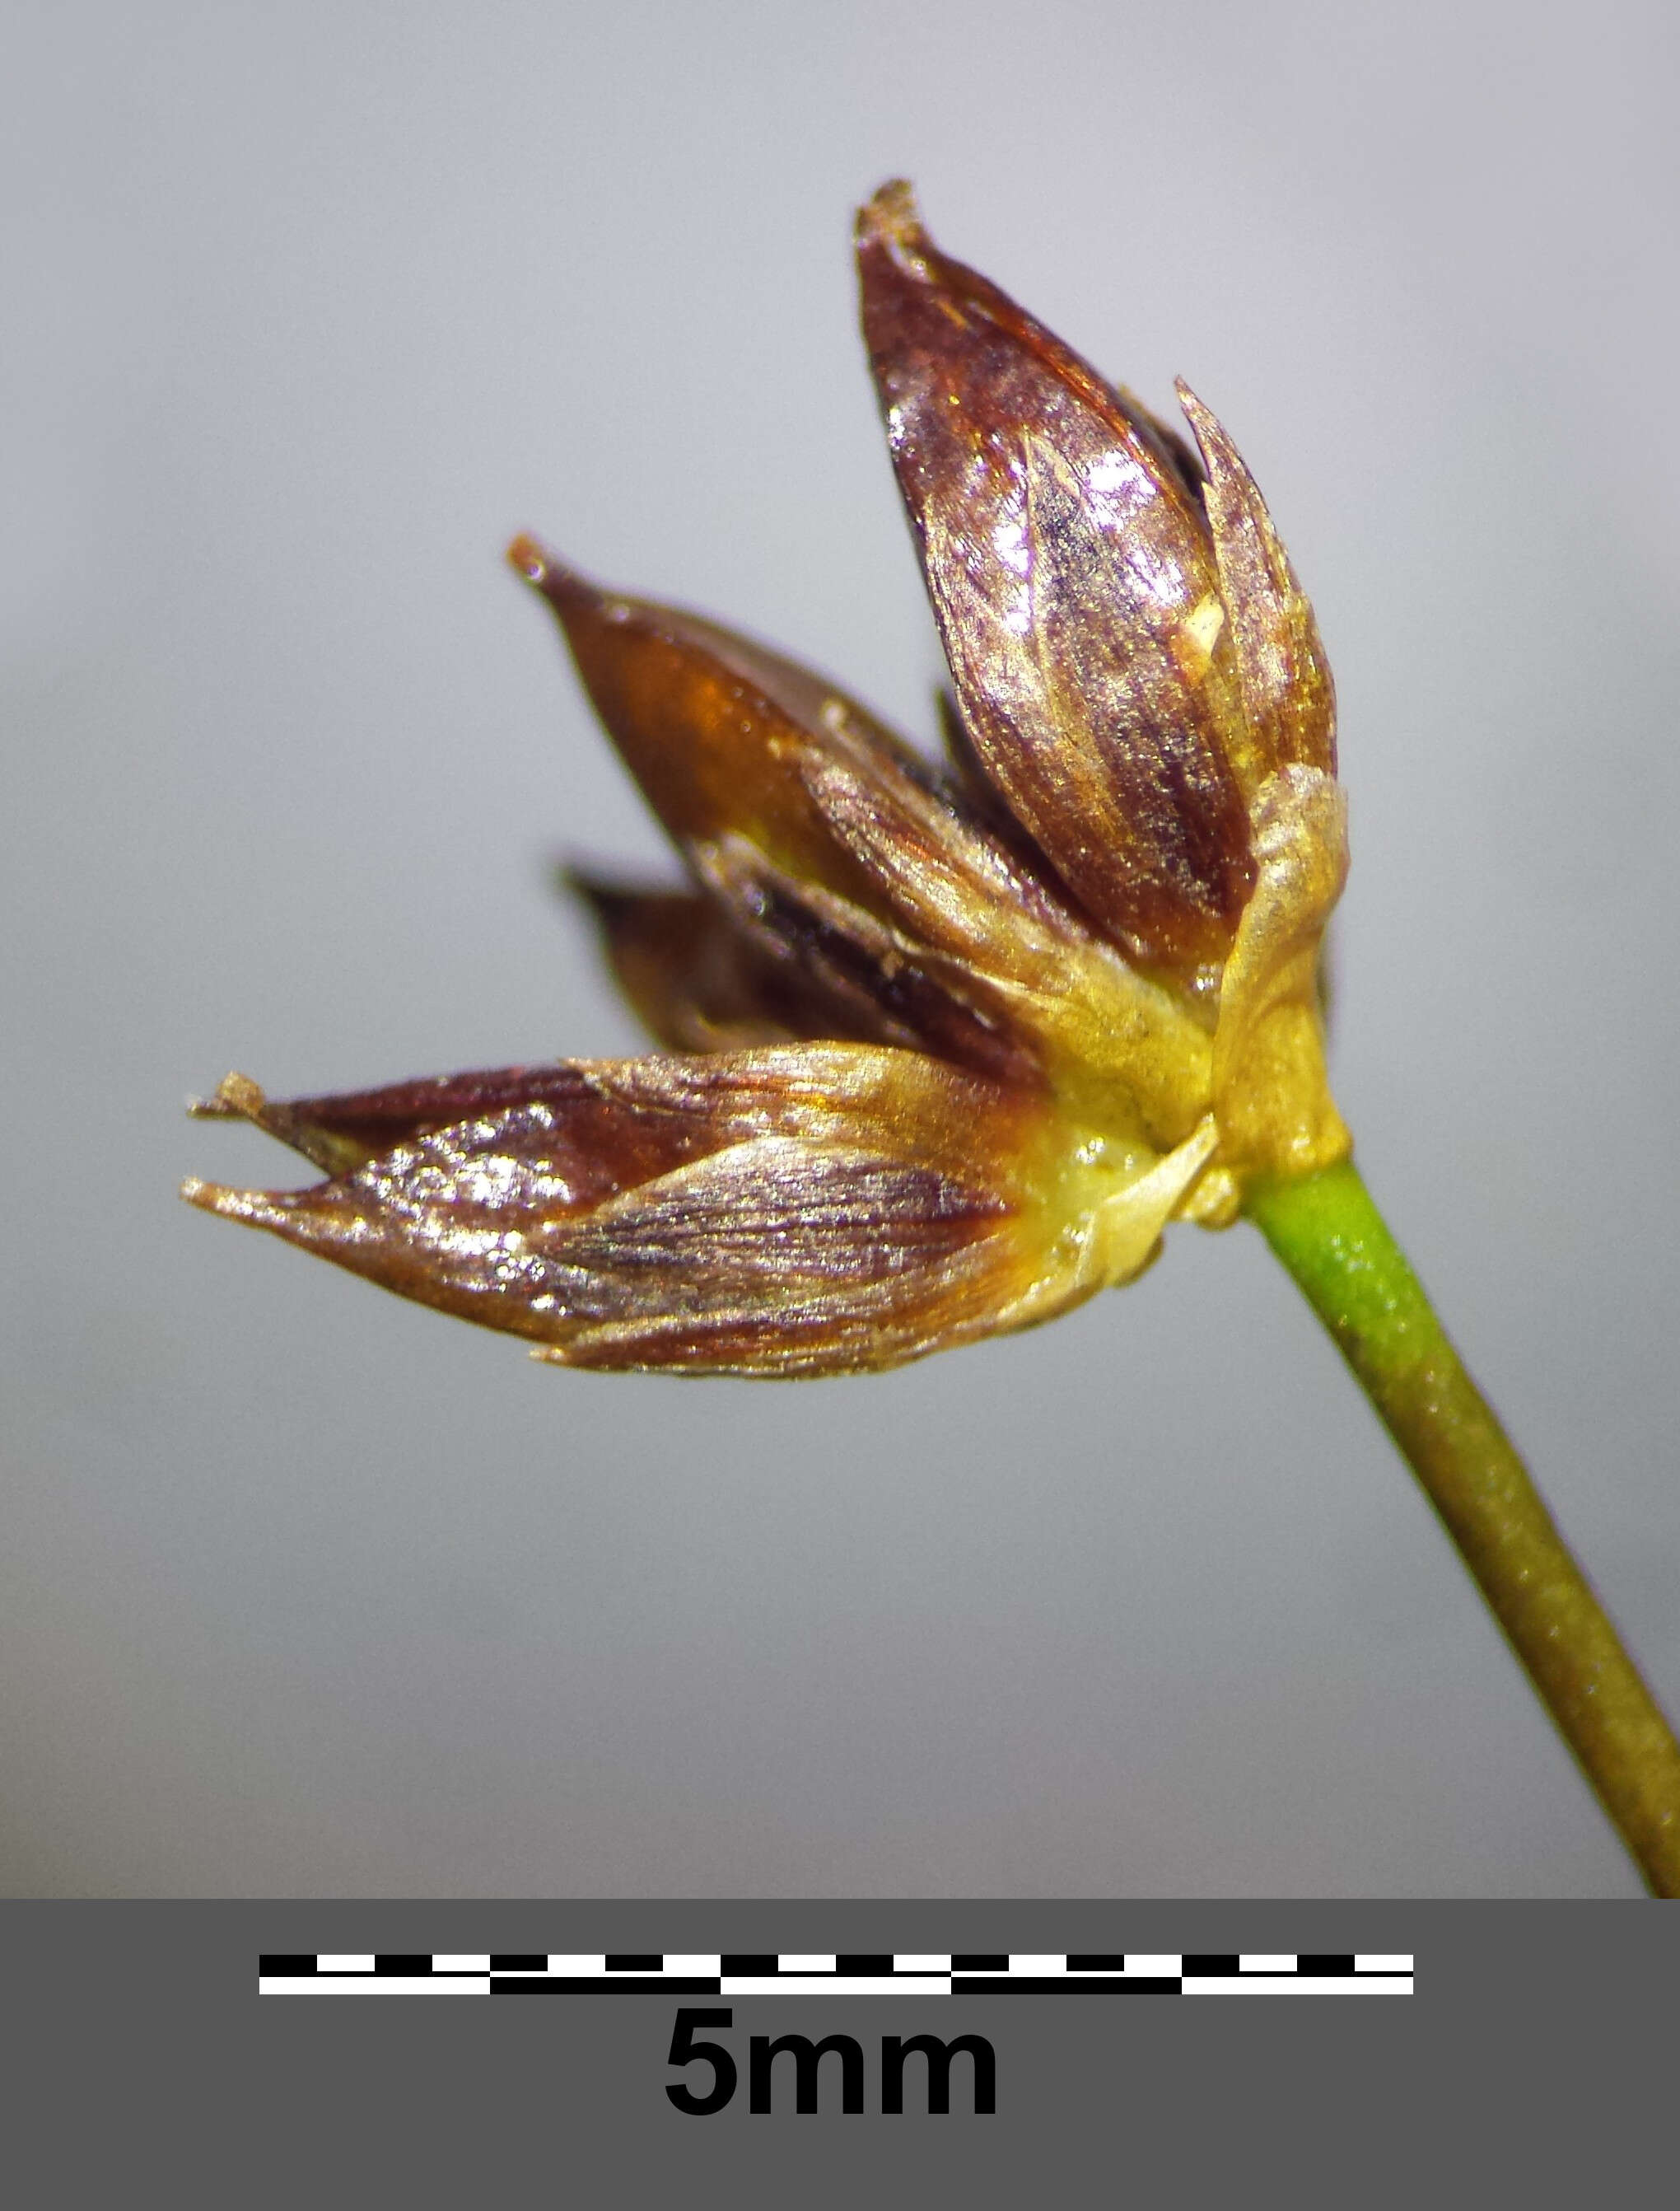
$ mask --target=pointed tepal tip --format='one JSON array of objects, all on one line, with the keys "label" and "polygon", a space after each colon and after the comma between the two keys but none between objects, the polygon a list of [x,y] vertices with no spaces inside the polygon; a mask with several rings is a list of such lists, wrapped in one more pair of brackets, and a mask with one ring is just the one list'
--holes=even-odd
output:
[{"label": "pointed tepal tip", "polygon": [[535,537],[523,532],[516,536],[507,548],[505,557],[510,566],[528,582],[539,588],[544,585],[553,563],[547,551]]},{"label": "pointed tepal tip", "polygon": [[583,905],[596,924],[607,929],[638,900],[637,892],[591,873],[589,869],[567,862],[557,870],[558,884],[565,894]]},{"label": "pointed tepal tip", "polygon": [[559,560],[551,550],[529,534],[521,533],[508,546],[506,556],[509,566],[546,599],[561,618],[598,604],[602,596],[585,578]]},{"label": "pointed tepal tip", "polygon": [[856,237],[860,250],[877,244],[901,251],[916,251],[928,244],[912,185],[903,179],[893,179],[882,185],[859,211],[856,221]]},{"label": "pointed tepal tip", "polygon": [[267,1101],[262,1088],[251,1079],[234,1070],[223,1078],[212,1097],[189,1099],[187,1107],[190,1117],[200,1118],[242,1118],[261,1126]]},{"label": "pointed tepal tip", "polygon": [[1246,468],[1219,419],[1181,376],[1173,380],[1179,404],[1192,429],[1200,457],[1200,475],[1204,479],[1236,474],[1246,477]]},{"label": "pointed tepal tip", "polygon": [[1178,376],[1174,379],[1175,392],[1181,409],[1199,434],[1207,426],[1217,431],[1220,428],[1217,418],[1184,378]]},{"label": "pointed tepal tip", "polygon": [[180,1183],[179,1196],[188,1203],[208,1213],[261,1227],[274,1227],[281,1224],[286,1209],[275,1202],[275,1194],[237,1189],[208,1182],[190,1175]]}]

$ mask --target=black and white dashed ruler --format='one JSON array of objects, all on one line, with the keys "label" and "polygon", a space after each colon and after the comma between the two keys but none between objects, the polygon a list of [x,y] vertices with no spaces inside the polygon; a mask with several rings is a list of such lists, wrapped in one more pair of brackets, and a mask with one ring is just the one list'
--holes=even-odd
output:
[{"label": "black and white dashed ruler", "polygon": [[1284,1994],[1406,1994],[1414,1990],[1412,1956],[1381,1954],[320,1954],[262,1956],[258,1989],[261,1994],[654,1995],[673,1996],[994,1995]]}]

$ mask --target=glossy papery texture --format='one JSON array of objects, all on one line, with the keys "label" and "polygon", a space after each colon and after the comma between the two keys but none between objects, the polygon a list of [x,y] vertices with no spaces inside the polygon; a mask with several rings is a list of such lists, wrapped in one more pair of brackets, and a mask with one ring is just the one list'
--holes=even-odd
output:
[{"label": "glossy papery texture", "polygon": [[[1137,973],[1076,909],[1049,866],[998,832],[964,797],[856,702],[811,673],[712,622],[592,585],[529,538],[517,541],[511,558],[553,609],[601,718],[679,850],[766,975],[802,978],[815,1009],[839,1010],[848,1033],[923,1049],[1010,1081],[1048,1081],[1109,1134],[1127,1130],[1161,1147],[1181,1142],[1203,1112],[1210,1051],[1205,1023],[1169,990]],[[669,1038],[673,987],[651,977],[656,959],[668,977],[684,959],[680,942],[656,954],[644,928],[638,981],[663,1008],[654,1026]]]},{"label": "glossy papery texture", "polygon": [[765,943],[743,929],[723,904],[704,891],[608,881],[571,869],[567,884],[595,916],[605,958],[621,993],[654,1041],[672,1051],[712,1052],[815,1039],[895,1041],[873,999],[825,987],[788,946]]},{"label": "glossy papery texture", "polygon": [[541,1355],[573,1365],[788,1376],[877,1367],[1045,1318],[1146,1266],[1169,1219],[1228,1220],[1252,1178],[1307,1172],[1348,1148],[1325,1081],[1315,979],[1320,934],[1346,864],[1329,681],[1313,618],[1251,479],[1214,417],[1181,390],[1200,452],[925,236],[904,186],[886,187],[859,220],[865,324],[897,467],[952,666],[942,773],[822,676],[709,620],[593,585],[526,536],[510,557],[551,608],[601,718],[679,852],[686,887],[577,878],[624,991],[668,1057],[514,1068],[281,1102],[233,1076],[198,1112],[252,1121],[312,1160],[328,1178],[307,1190],[263,1192],[189,1184],[194,1203],[269,1230],[419,1301],[531,1338]]},{"label": "glossy papery texture", "polygon": [[[1131,1230],[1137,1180],[1094,1154],[1068,1176],[1042,1101],[913,1053],[863,1046],[831,1046],[505,1069],[271,1107],[254,1084],[232,1077],[204,1112],[251,1119],[316,1160],[336,1151],[345,1168],[329,1181],[301,1191],[253,1192],[193,1182],[185,1193],[198,1206],[265,1229],[423,1303],[536,1339],[562,1364],[781,1374],[880,1366],[1059,1310],[1103,1286],[1129,1235],[1140,1264],[1159,1229]],[[1186,1178],[1149,1196],[1163,1218]]]},{"label": "glossy papery texture", "polygon": [[988,281],[938,251],[916,221],[907,188],[890,186],[866,208],[858,229],[864,329],[886,419],[889,441],[963,712],[985,771],[1093,915],[1141,955],[1185,966],[1223,957],[1253,880],[1247,820],[1230,742],[1243,725],[1206,515],[1157,428]]},{"label": "glossy papery texture", "polygon": [[1297,766],[1334,777],[1336,768],[1334,685],[1313,613],[1252,476],[1220,422],[1181,379],[1177,395],[1195,433],[1206,476],[1200,490],[1214,545],[1246,730],[1246,738],[1232,753],[1233,765],[1248,804],[1253,809],[1269,775]]}]

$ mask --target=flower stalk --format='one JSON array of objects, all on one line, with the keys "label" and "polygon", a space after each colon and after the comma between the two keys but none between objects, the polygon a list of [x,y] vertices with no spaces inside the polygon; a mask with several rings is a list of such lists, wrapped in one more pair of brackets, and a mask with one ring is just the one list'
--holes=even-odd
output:
[{"label": "flower stalk", "polygon": [[1680,1747],[1497,1419],[1476,1386],[1351,1160],[1303,1178],[1251,1186],[1245,1208],[1330,1334],[1424,1490],[1550,1715],[1654,1895],[1680,1896]]}]

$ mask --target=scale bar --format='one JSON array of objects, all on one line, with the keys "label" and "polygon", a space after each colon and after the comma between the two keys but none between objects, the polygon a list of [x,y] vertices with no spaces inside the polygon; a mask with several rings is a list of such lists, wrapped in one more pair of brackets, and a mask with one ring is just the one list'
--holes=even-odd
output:
[{"label": "scale bar", "polygon": [[668,1998],[843,1996],[1048,1996],[1412,1994],[1414,1958],[1394,1954],[264,1954],[259,1961],[258,1994],[381,1995],[662,1996]]}]

